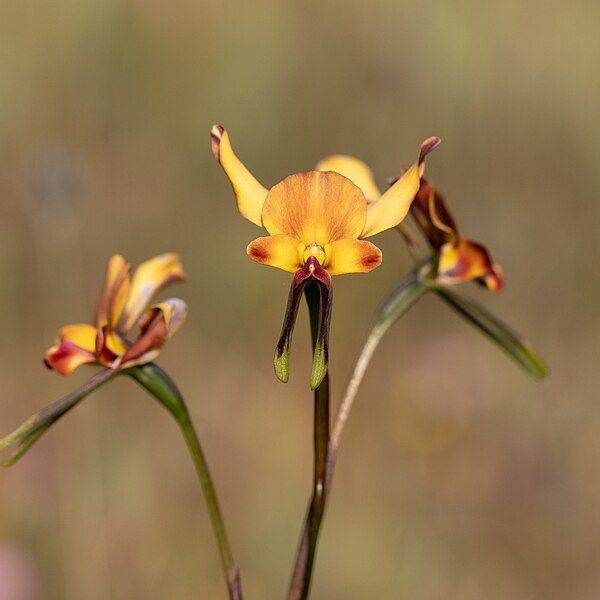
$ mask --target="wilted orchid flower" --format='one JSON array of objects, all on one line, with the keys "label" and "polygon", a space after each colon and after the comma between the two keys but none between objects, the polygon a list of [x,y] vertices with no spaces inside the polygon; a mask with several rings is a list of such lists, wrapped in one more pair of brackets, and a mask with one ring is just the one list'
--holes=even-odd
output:
[{"label": "wilted orchid flower", "polygon": [[429,181],[421,180],[420,188],[411,207],[411,212],[430,245],[437,255],[437,267],[435,271],[435,281],[441,285],[451,285],[467,281],[476,281],[493,291],[500,291],[504,285],[504,278],[502,268],[494,262],[488,249],[481,243],[461,238],[455,221],[448,209],[445,198]]},{"label": "wilted orchid flower", "polygon": [[425,157],[441,141],[435,136],[422,142],[417,160],[394,185],[374,201],[360,184],[332,168],[327,167],[288,176],[269,190],[256,180],[234,153],[227,133],[223,127],[216,125],[211,130],[212,150],[232,184],[240,214],[257,225],[265,228],[269,235],[252,241],[247,248],[247,254],[257,262],[295,273],[280,342],[277,347],[275,361],[276,373],[281,380],[287,381],[289,346],[300,299],[304,287],[312,282],[321,289],[321,319],[313,369],[312,388],[316,387],[326,372],[328,323],[331,312],[331,275],[369,272],[381,264],[382,254],[379,248],[365,239],[397,225],[403,220],[418,189]]},{"label": "wilted orchid flower", "polygon": [[[183,281],[186,277],[178,254],[167,253],[155,257],[141,264],[131,277],[131,264],[119,255],[112,255],[108,262],[104,283],[93,324],[78,324],[65,326],[59,332],[57,344],[48,350],[44,360],[47,367],[62,375],[69,375],[82,364],[97,363],[115,369],[122,369],[150,362],[158,355],[160,348],[177,330],[185,318],[187,311],[185,302],[177,298],[170,298],[149,307],[150,300],[162,289],[170,284]],[[141,331],[134,339],[127,338],[136,324]]]}]

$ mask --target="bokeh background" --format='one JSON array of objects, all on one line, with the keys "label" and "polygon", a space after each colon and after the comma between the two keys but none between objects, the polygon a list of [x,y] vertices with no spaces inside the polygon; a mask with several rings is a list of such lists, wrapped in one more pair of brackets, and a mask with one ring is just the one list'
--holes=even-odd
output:
[{"label": "bokeh background", "polygon": [[[248,598],[283,598],[310,487],[312,402],[309,390],[309,340],[305,309],[299,316],[290,383],[283,387],[274,377],[271,361],[291,278],[248,261],[244,246],[260,232],[237,214],[229,185],[210,153],[208,133],[213,121],[227,125],[240,156],[267,186],[335,151],[357,155],[371,164],[381,185],[412,159],[422,138],[437,133],[444,142],[429,159],[428,175],[446,194],[465,234],[487,242],[506,271],[507,287],[498,297],[474,287],[469,291],[530,338],[551,366],[551,379],[538,385],[434,297],[423,299],[386,337],[363,384],[344,439],[314,580],[313,599],[590,600],[600,596],[600,423],[597,402],[599,299],[598,271],[600,91],[599,7],[589,2],[395,2],[233,2],[133,0],[4,1],[0,9],[0,294],[1,434],[10,431],[28,415],[86,380],[90,369],[65,380],[45,370],[40,359],[61,325],[91,318],[108,255],[119,251],[135,262],[169,249],[182,252],[190,280],[176,291],[191,305],[188,321],[159,359],[185,393],[212,465]],[[0,472],[0,596],[3,600],[216,599],[225,597],[209,521],[185,447],[168,415],[131,382],[123,379],[98,392],[57,425],[14,469]],[[384,266],[369,275],[337,278],[330,366],[337,403],[379,300],[412,265],[398,235],[390,231],[376,239],[385,252]]]}]

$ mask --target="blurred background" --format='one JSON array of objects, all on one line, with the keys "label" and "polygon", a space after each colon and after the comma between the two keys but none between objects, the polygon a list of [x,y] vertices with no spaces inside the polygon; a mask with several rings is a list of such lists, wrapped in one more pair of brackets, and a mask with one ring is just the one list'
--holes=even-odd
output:
[{"label": "blurred background", "polygon": [[[10,431],[33,412],[83,383],[93,370],[83,368],[67,380],[45,370],[40,359],[61,325],[91,319],[108,255],[119,251],[135,263],[165,251],[181,251],[190,281],[176,290],[192,307],[186,324],[158,361],[176,379],[187,399],[213,469],[248,598],[283,598],[311,485],[312,413],[308,327],[303,307],[294,341],[291,381],[285,387],[274,378],[272,356],[284,311],[291,276],[250,262],[244,248],[260,231],[238,215],[229,184],[211,155],[208,133],[214,121],[226,125],[240,157],[267,187],[293,172],[310,169],[322,155],[340,152],[359,156],[371,164],[380,185],[413,160],[422,138],[439,134],[444,142],[428,160],[428,176],[444,191],[465,235],[488,243],[506,273],[507,287],[498,297],[474,287],[468,291],[532,340],[551,367],[551,379],[538,385],[434,297],[425,297],[386,337],[362,386],[343,441],[332,498],[320,545],[312,599],[589,600],[600,597],[600,426],[597,386],[599,217],[600,55],[597,30],[600,8],[589,2],[442,2],[401,3],[390,0],[356,3],[157,1],[21,0],[0,7],[0,217],[1,435]],[[0,473],[0,596],[3,600],[216,599],[225,597],[209,520],[186,449],[170,417],[129,380],[118,381],[93,395],[45,436],[17,467]],[[389,231],[375,240],[385,253],[384,265],[371,274],[337,277],[330,364],[334,398],[338,402],[379,300],[412,266],[400,236]]]}]

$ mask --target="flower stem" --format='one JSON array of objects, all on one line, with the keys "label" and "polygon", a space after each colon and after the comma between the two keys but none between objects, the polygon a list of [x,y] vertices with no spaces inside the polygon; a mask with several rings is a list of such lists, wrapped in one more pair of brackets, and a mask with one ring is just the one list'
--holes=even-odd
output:
[{"label": "flower stem", "polygon": [[[417,269],[412,274],[390,293],[379,310],[374,323],[360,354],[338,410],[326,450],[321,447],[329,432],[329,388],[327,376],[315,393],[315,474],[313,494],[297,554],[296,562],[287,600],[304,600],[308,597],[318,535],[329,494],[338,450],[342,434],[360,385],[376,349],[387,330],[430,288],[421,280]],[[318,303],[307,293],[311,318],[311,330],[316,317],[318,323]],[[326,461],[324,468],[322,463],[323,457]]]},{"label": "flower stem", "polygon": [[205,497],[225,576],[229,593],[229,599],[234,600],[242,600],[242,592],[240,574],[232,554],[217,496],[208,465],[197,434],[182,395],[170,377],[159,367],[152,362],[142,367],[134,367],[125,372],[130,375],[157,399],[175,418],[183,435],[196,470]]},{"label": "flower stem", "polygon": [[[326,504],[326,487],[328,464],[329,432],[330,423],[329,414],[329,378],[327,373],[314,392],[314,458],[313,491],[296,557],[294,569],[288,595],[288,600],[304,600],[308,598],[317,546],[318,538]],[[309,309],[313,347],[313,351],[316,347],[319,325],[320,302],[318,286],[310,284],[304,289]]]},{"label": "flower stem", "polygon": [[375,321],[362,348],[351,377],[345,391],[333,425],[330,443],[327,477],[327,492],[330,486],[336,459],[343,431],[347,421],[359,388],[376,349],[384,336],[392,325],[429,290],[428,285],[421,280],[417,269],[391,292],[378,311]]}]

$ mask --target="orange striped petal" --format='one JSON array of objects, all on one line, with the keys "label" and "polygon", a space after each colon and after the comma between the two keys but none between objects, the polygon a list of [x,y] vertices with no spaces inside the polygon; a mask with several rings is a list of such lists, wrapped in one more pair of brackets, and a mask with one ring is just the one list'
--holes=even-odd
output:
[{"label": "orange striped petal", "polygon": [[427,154],[441,142],[439,137],[430,137],[421,144],[418,159],[377,201],[368,205],[366,224],[360,236],[362,238],[371,236],[396,226],[404,219],[419,188],[420,178],[424,171],[424,160]]},{"label": "orange striped petal", "polygon": [[362,161],[354,157],[343,155],[331,155],[321,160],[317,165],[315,170],[320,171],[331,171],[336,172],[348,178],[361,189],[368,202],[374,202],[380,198],[381,194],[374,180],[371,169]]},{"label": "orange striped petal", "polygon": [[69,375],[82,364],[91,363],[96,361],[96,342],[97,332],[96,328],[91,325],[85,324],[77,324],[63,327],[59,332],[59,336],[58,343],[47,351],[44,361],[47,367],[62,375]]},{"label": "orange striped petal", "polygon": [[134,274],[129,295],[119,328],[122,333],[127,333],[135,324],[147,308],[154,296],[165,287],[171,284],[185,280],[186,276],[179,255],[175,253],[166,253],[155,257],[139,265]]},{"label": "orange striped petal", "polygon": [[109,258],[107,266],[103,287],[96,312],[95,323],[97,330],[107,326],[113,329],[116,327],[120,319],[129,293],[130,283],[130,271],[131,265],[122,255],[114,255]]},{"label": "orange striped petal", "polygon": [[440,284],[454,284],[474,280],[481,280],[491,291],[500,291],[504,285],[504,280],[501,268],[493,262],[490,254],[486,247],[479,243],[468,240],[462,240],[455,244],[449,243],[441,247],[437,274],[436,279]]},{"label": "orange striped petal", "polygon": [[271,235],[282,234],[295,238],[308,246],[315,243],[322,247],[336,240],[346,238],[357,238],[363,229],[366,218],[366,200],[361,190],[347,178],[335,172],[321,172],[314,171],[291,175],[276,185],[270,190],[264,203],[262,217],[264,226]]},{"label": "orange striped petal", "polygon": [[295,238],[282,234],[262,237],[256,239],[249,244],[247,248],[247,254],[253,260],[262,264],[275,267],[290,272],[294,272],[302,266],[303,262],[302,258],[304,249],[304,244],[300,242]]},{"label": "orange striped petal", "polygon": [[164,343],[173,336],[183,323],[187,314],[187,305],[183,300],[176,298],[171,298],[152,306],[147,312],[141,324],[141,334],[124,355],[120,367],[125,368],[135,365],[143,364],[155,359]]},{"label": "orange striped petal", "polygon": [[236,197],[238,209],[241,215],[258,226],[262,226],[261,216],[263,204],[268,192],[254,177],[237,157],[232,149],[227,131],[221,125],[214,125],[211,130],[211,146],[213,154],[229,178]]},{"label": "orange striped petal", "polygon": [[371,271],[380,265],[382,261],[382,253],[380,249],[370,242],[362,240],[350,239],[341,239],[333,242],[325,247],[325,252],[326,258],[324,266],[331,276],[352,273],[363,273]]}]

